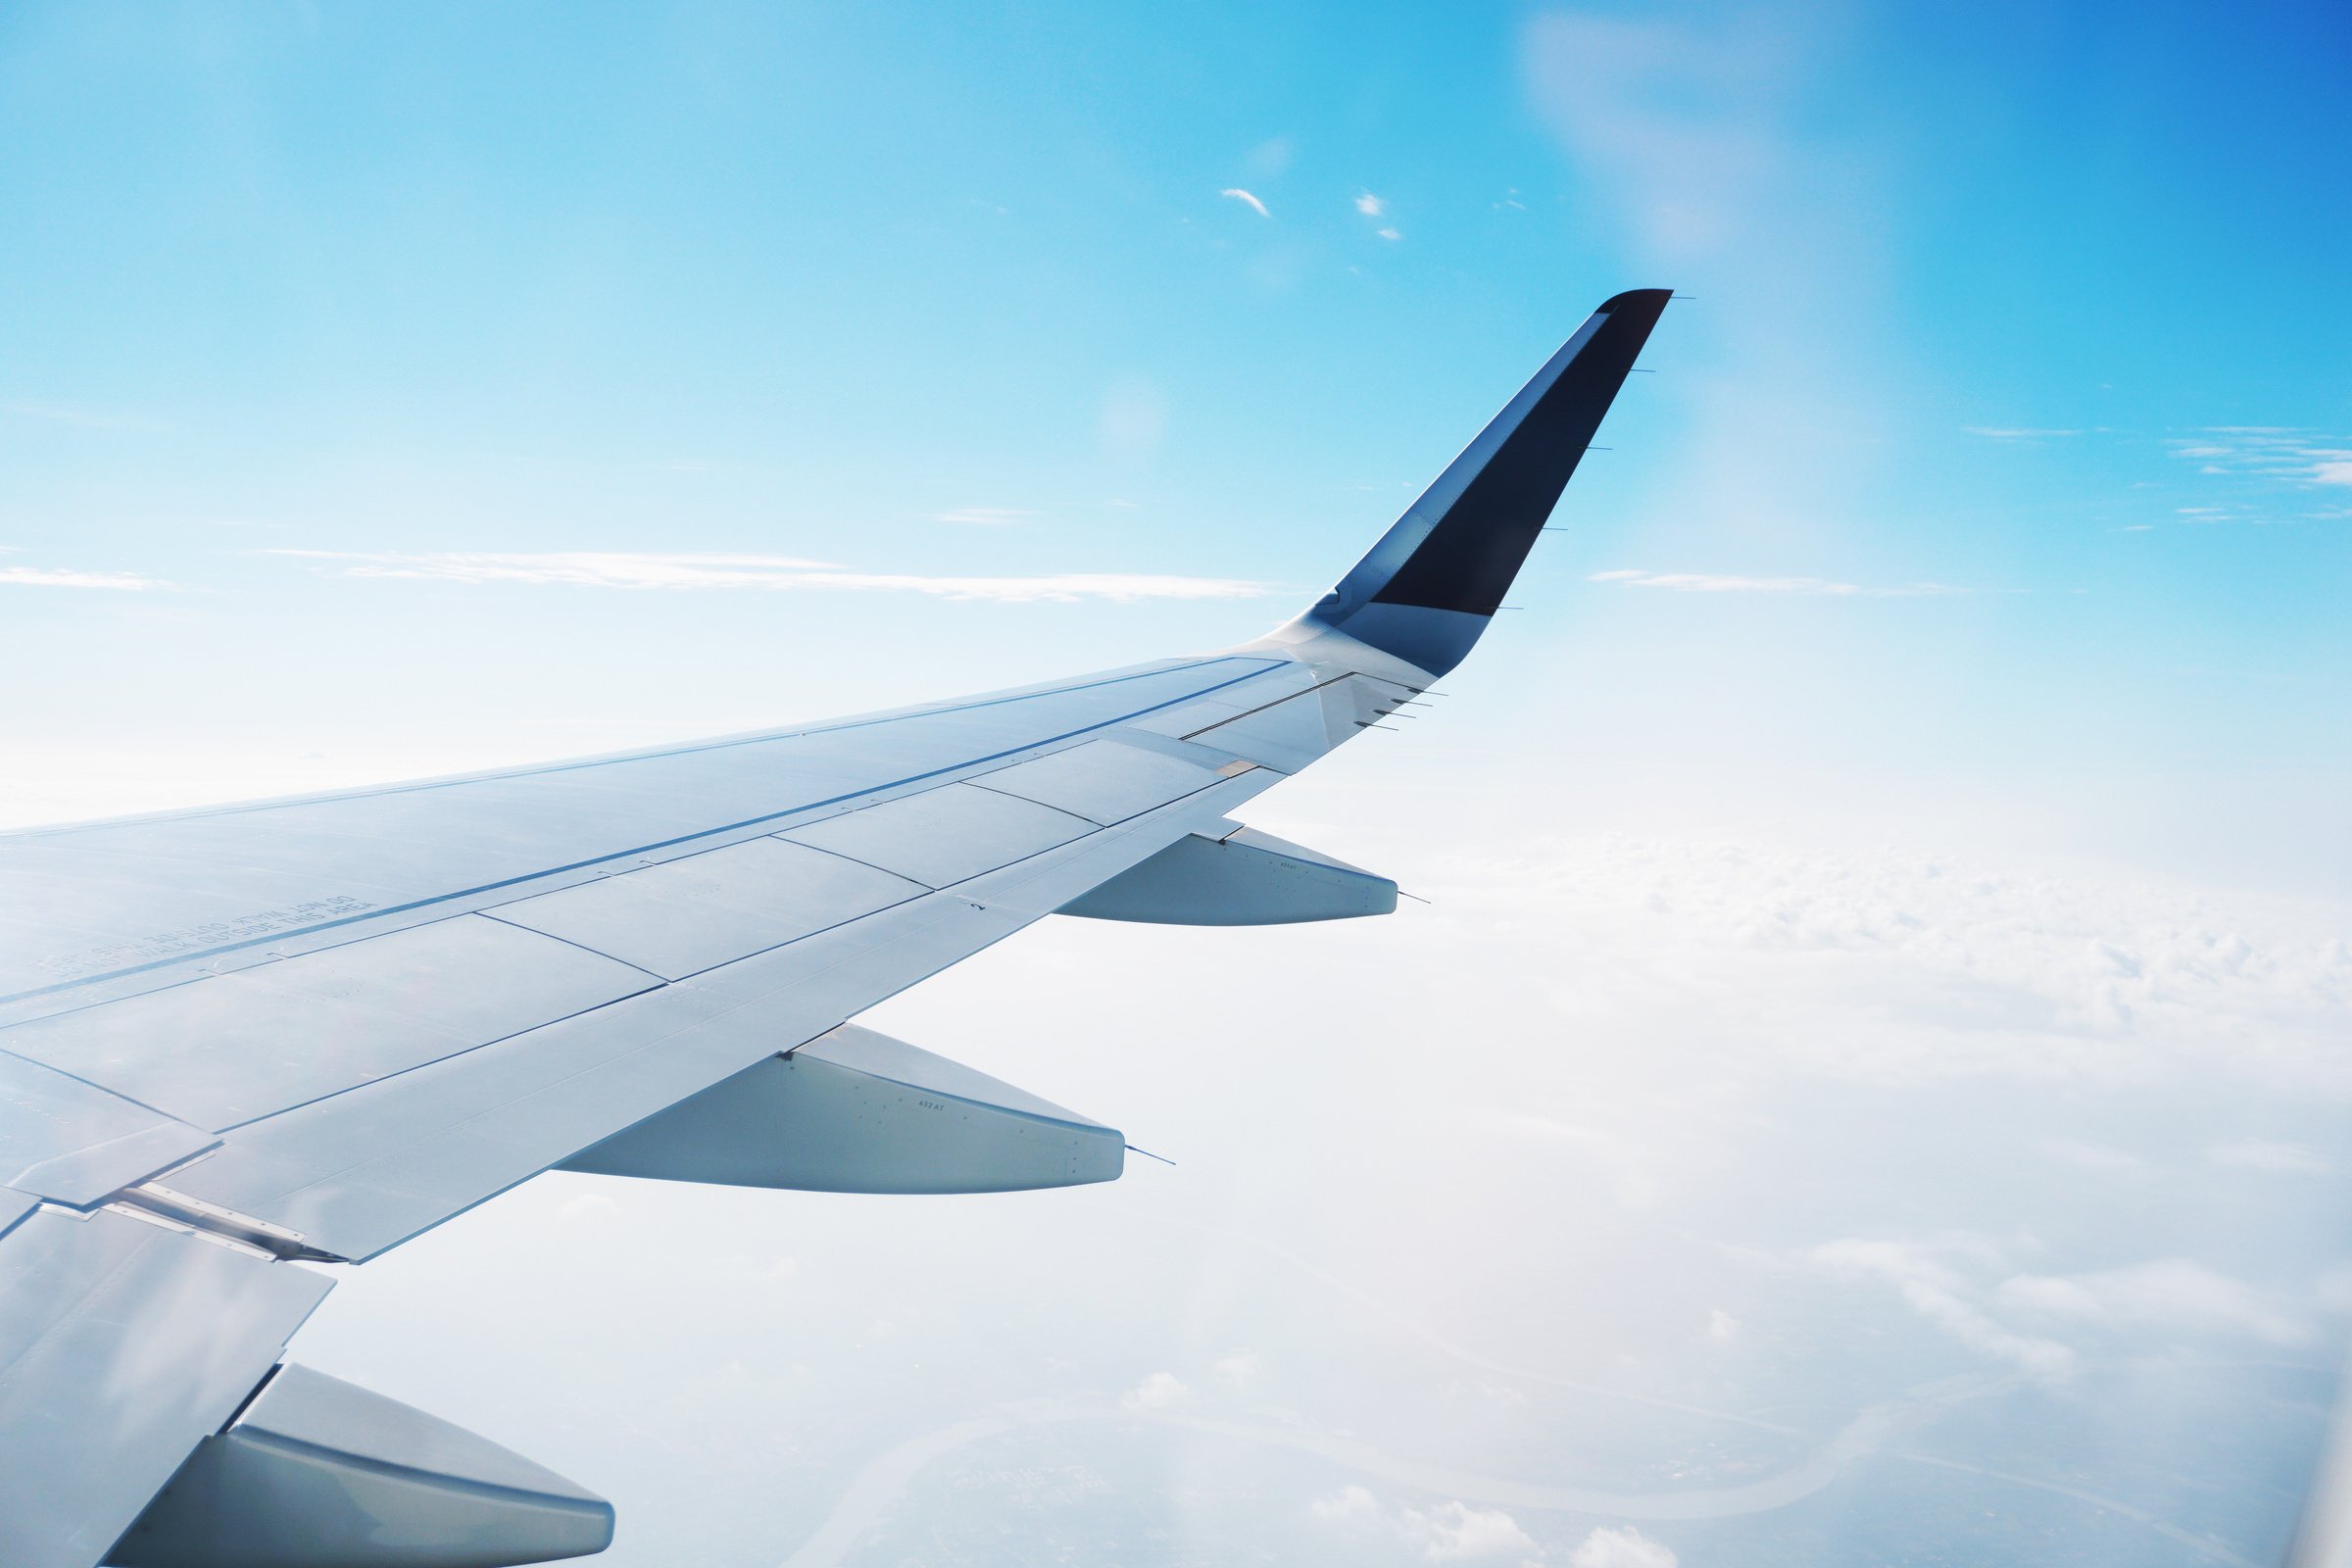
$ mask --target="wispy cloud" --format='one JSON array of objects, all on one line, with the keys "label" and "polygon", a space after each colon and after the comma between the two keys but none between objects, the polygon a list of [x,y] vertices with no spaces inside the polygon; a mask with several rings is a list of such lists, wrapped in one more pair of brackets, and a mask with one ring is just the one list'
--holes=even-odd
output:
[{"label": "wispy cloud", "polygon": [[346,576],[449,581],[475,584],[496,582],[642,589],[760,587],[837,570],[830,563],[782,556],[596,552],[509,553],[458,552],[406,554],[340,552],[280,547],[260,554],[315,561]]},{"label": "wispy cloud", "polygon": [[639,590],[751,589],[771,591],[907,592],[959,601],[1045,602],[1230,599],[1262,597],[1275,591],[1274,585],[1247,580],[1140,573],[1066,573],[1020,576],[962,576],[851,571],[820,562],[769,556],[564,552],[527,554],[460,552],[404,554],[281,549],[260,553],[309,561],[344,576],[481,584],[505,583]]},{"label": "wispy cloud", "polygon": [[1973,1351],[2041,1377],[2059,1377],[2072,1370],[2077,1360],[2073,1348],[2053,1340],[2014,1332],[1979,1304],[1981,1293],[1969,1277],[1972,1267],[2000,1262],[1997,1253],[1980,1238],[1958,1235],[1913,1241],[1850,1238],[1816,1246],[1803,1255],[1808,1261],[1850,1276],[1877,1279],[1892,1287],[1912,1313]]},{"label": "wispy cloud", "polygon": [[986,526],[1001,526],[1024,522],[1035,518],[1041,514],[1034,510],[989,507],[953,508],[932,514],[932,520],[948,523]]},{"label": "wispy cloud", "polygon": [[2212,426],[2167,443],[2174,458],[2198,464],[2201,473],[2239,474],[2282,481],[2299,486],[2352,486],[2352,440],[2301,427],[2278,426]]},{"label": "wispy cloud", "polygon": [[[1653,271],[1644,281],[1679,283],[1703,300],[1719,280],[1735,280],[1741,308],[1669,326],[1658,342],[1710,343],[1712,385],[1692,388],[1683,444],[1709,457],[1675,475],[1667,504],[1691,515],[1742,516],[1744,528],[1821,539],[1829,530],[1872,531],[1870,492],[1879,455],[1898,450],[1889,420],[1902,377],[1882,347],[1899,336],[1881,319],[1899,265],[1889,226],[1869,217],[1897,205],[1884,149],[1853,133],[1851,118],[1827,113],[1861,33],[1855,13],[1825,6],[1798,27],[1763,8],[1534,7],[1521,38],[1530,107],[1556,131],[1572,163],[1577,199]],[[1811,460],[1814,430],[1843,431],[1858,461],[1825,466]]]},{"label": "wispy cloud", "polygon": [[2081,435],[2082,430],[2072,428],[1966,426],[1966,433],[1992,439],[2010,441],[2064,438]]},{"label": "wispy cloud", "polygon": [[2141,1323],[2167,1329],[2244,1334],[2286,1348],[2309,1342],[2313,1329],[2297,1303],[2280,1295],[2183,1258],[2164,1258],[2102,1271],[2063,1276],[2017,1275],[2001,1282],[1995,1296],[2002,1305],[2049,1319],[2077,1321],[2099,1328]]},{"label": "wispy cloud", "polygon": [[1192,1391],[1173,1374],[1165,1371],[1157,1371],[1148,1375],[1134,1388],[1121,1396],[1121,1407],[1133,1411],[1152,1411],[1169,1409],[1189,1401],[1192,1397]]},{"label": "wispy cloud", "polygon": [[1678,1568],[1678,1558],[1673,1550],[1632,1527],[1595,1528],[1575,1549],[1569,1557],[1570,1568]]},{"label": "wispy cloud", "polygon": [[1278,135],[1256,146],[1244,159],[1245,172],[1252,177],[1263,178],[1277,177],[1288,171],[1295,159],[1297,146],[1290,137]]},{"label": "wispy cloud", "polygon": [[1270,213],[1265,205],[1256,195],[1246,189],[1238,187],[1230,187],[1220,190],[1219,196],[1238,201],[1246,205],[1262,217],[1270,218]]},{"label": "wispy cloud", "polygon": [[[1369,191],[1363,191],[1353,201],[1354,210],[1365,218],[1377,220],[1388,215],[1388,204],[1384,199]],[[1392,222],[1378,227],[1375,231],[1378,238],[1393,242],[1401,238],[1399,229]]]},{"label": "wispy cloud", "polygon": [[1869,586],[1810,576],[1764,577],[1718,573],[1659,573],[1627,568],[1591,573],[1590,581],[1691,593],[1731,593],[1842,597],[1913,597],[1960,594],[1967,590],[1948,585],[1930,583],[1895,586]]},{"label": "wispy cloud", "polygon": [[[1433,1562],[1471,1561],[1499,1557],[1526,1562],[1541,1554],[1541,1546],[1504,1510],[1477,1507],[1459,1500],[1445,1500],[1425,1509],[1406,1506],[1392,1512],[1368,1488],[1351,1484],[1310,1502],[1309,1511],[1318,1522],[1352,1533],[1394,1536]],[[1670,1568],[1676,1560],[1669,1551],[1663,1558],[1612,1555],[1591,1559],[1602,1568]],[[1586,1558],[1573,1559],[1582,1568]]]},{"label": "wispy cloud", "polygon": [[168,590],[175,586],[164,580],[133,574],[84,571],[15,565],[0,567],[0,586],[24,586],[90,590],[134,592]]}]

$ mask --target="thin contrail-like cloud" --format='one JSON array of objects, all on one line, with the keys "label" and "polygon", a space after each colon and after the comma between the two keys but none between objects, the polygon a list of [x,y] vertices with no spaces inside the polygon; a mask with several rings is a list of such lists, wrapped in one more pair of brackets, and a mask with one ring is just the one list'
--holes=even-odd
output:
[{"label": "thin contrail-like cloud", "polygon": [[481,584],[505,583],[639,590],[880,591],[916,593],[953,600],[1013,603],[1256,598],[1276,591],[1272,584],[1247,580],[1146,573],[1058,573],[1028,575],[949,575],[855,571],[817,561],[769,556],[594,552],[505,553],[460,552],[403,554],[282,549],[260,553],[311,561],[345,576]]},{"label": "thin contrail-like cloud", "polygon": [[135,592],[171,589],[173,585],[160,579],[125,573],[93,572],[19,565],[0,567],[0,586],[25,586],[90,590]]},{"label": "thin contrail-like cloud", "polygon": [[1967,590],[1948,585],[1929,583],[1895,586],[1870,586],[1809,576],[1762,577],[1721,573],[1659,573],[1627,568],[1591,573],[1589,581],[1691,593],[1729,593],[1845,597],[1910,597],[1959,594]]}]

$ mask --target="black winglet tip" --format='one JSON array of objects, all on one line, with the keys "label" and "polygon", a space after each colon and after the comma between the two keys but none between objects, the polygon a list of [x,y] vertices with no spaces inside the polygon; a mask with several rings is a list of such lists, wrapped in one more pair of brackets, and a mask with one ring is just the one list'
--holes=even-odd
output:
[{"label": "black winglet tip", "polygon": [[1623,310],[1644,310],[1653,318],[1660,314],[1675,292],[1671,289],[1652,288],[1624,291],[1610,298],[1598,307],[1598,314],[1615,314]]}]

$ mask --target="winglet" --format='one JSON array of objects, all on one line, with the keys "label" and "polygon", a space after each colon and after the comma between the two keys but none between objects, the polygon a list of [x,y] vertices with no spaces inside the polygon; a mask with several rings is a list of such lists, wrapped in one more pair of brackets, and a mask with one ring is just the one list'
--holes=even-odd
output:
[{"label": "winglet", "polygon": [[1299,619],[1307,628],[1334,630],[1441,675],[1459,662],[1489,623],[1569,480],[1673,291],[1642,288],[1607,300],[1329,594]]}]

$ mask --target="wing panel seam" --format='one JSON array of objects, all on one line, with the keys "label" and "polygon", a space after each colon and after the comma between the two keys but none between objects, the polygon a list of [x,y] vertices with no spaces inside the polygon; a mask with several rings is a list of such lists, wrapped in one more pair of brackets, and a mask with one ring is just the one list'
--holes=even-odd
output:
[{"label": "wing panel seam", "polygon": [[659,841],[402,904],[378,907],[316,925],[276,931],[259,937],[1,996],[0,1004],[20,1002],[132,975],[194,962],[270,943],[299,938],[445,904],[729,833],[973,767],[1114,726],[1255,677],[1264,670],[1255,668],[1215,685],[1062,733],[865,788]]},{"label": "wing panel seam", "polygon": [[[538,765],[323,794],[135,815],[131,817],[25,829],[0,834],[0,840],[47,838],[144,821],[183,821],[243,814],[285,807],[418,793],[475,783],[548,776],[616,763],[692,755],[840,732],[916,718],[970,711],[1203,668],[1236,661],[1233,655],[1045,690],[882,715],[680,746]],[[1189,695],[1184,702],[1279,666],[1284,661],[1264,659],[1250,673]],[[1168,703],[1137,710],[1138,714],[1156,711]]]}]

